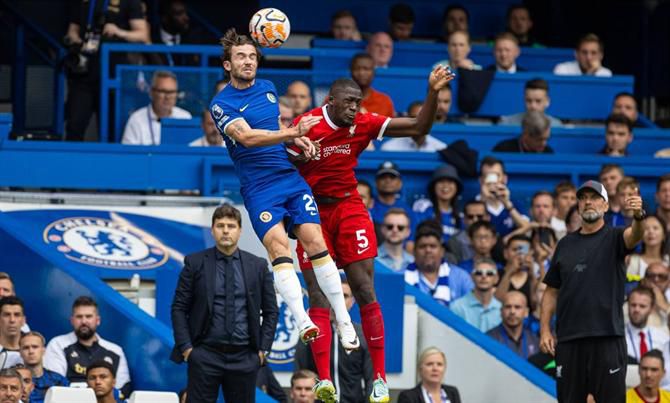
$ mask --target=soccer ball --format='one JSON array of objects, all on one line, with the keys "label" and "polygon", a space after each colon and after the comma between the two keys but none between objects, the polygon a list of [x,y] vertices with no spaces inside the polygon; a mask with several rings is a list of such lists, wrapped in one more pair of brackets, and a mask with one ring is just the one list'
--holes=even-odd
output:
[{"label": "soccer ball", "polygon": [[279,48],[288,39],[290,32],[290,23],[288,17],[281,11],[275,8],[266,8],[260,10],[253,15],[250,21],[249,26],[250,35],[259,46],[270,48]]}]

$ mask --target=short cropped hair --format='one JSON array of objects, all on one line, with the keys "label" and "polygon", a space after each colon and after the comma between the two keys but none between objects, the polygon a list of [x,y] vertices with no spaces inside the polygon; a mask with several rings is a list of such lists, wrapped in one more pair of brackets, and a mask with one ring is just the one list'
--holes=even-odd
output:
[{"label": "short cropped hair", "polygon": [[15,378],[19,380],[21,387],[22,390],[23,388],[23,381],[22,377],[15,368],[6,368],[1,370],[0,371],[0,378]]},{"label": "short cropped hair", "polygon": [[577,188],[576,187],[572,182],[568,180],[563,180],[565,181],[561,181],[554,187],[553,197],[556,198],[563,193],[567,192],[568,191],[572,191],[576,192]]},{"label": "short cropped hair", "polygon": [[666,182],[670,182],[670,174],[665,174],[661,176],[660,176],[658,180],[657,179],[656,190],[657,192],[661,190],[660,189],[663,183]]},{"label": "short cropped hair", "polygon": [[497,34],[495,38],[496,43],[501,40],[508,40],[514,42],[517,46],[519,45],[519,41],[517,37],[513,34],[509,32],[502,32],[498,34]]},{"label": "short cropped hair", "polygon": [[605,126],[609,125],[610,123],[619,124],[625,125],[628,129],[629,132],[632,132],[634,126],[634,122],[632,122],[629,118],[624,115],[620,113],[613,113],[608,116],[605,122]]},{"label": "short cropped hair", "polygon": [[314,379],[316,383],[317,376],[315,373],[307,369],[300,369],[293,373],[290,380],[291,389],[294,385],[295,381],[302,379]]},{"label": "short cropped hair", "polygon": [[660,350],[656,349],[653,349],[643,354],[640,360],[640,364],[645,358],[654,358],[660,360],[661,364],[661,368],[664,369],[665,365],[665,361],[663,355],[663,354]]},{"label": "short cropped hair", "polygon": [[526,81],[524,89],[527,90],[543,90],[548,93],[549,91],[549,86],[546,80],[545,80],[541,78],[535,78],[530,80]]},{"label": "short cropped hair", "polygon": [[116,377],[113,366],[109,363],[103,360],[98,360],[88,366],[87,365],[86,372],[87,377],[89,373],[94,369],[100,368],[104,368],[108,370],[111,374],[111,376],[115,378]]},{"label": "short cropped hair", "polygon": [[15,296],[5,296],[7,297],[0,298],[0,309],[1,311],[3,307],[7,305],[17,305],[21,307],[22,312],[26,313],[25,312],[25,308],[24,303],[19,297]]},{"label": "short cropped hair", "polygon": [[403,3],[395,3],[391,8],[389,14],[389,18],[392,23],[415,23],[415,15],[413,10],[411,6],[407,4]]},{"label": "short cropped hair", "polygon": [[592,33],[588,33],[584,35],[578,40],[576,47],[578,51],[584,43],[594,42],[598,44],[601,54],[604,50],[604,46],[601,40],[596,34]]},{"label": "short cropped hair", "polygon": [[41,340],[43,348],[45,345],[46,347],[46,340],[44,336],[39,332],[35,331],[28,331],[30,332],[22,333],[20,340],[22,340],[27,337],[32,336],[37,337]]},{"label": "short cropped hair", "polygon": [[91,306],[96,308],[96,310],[98,309],[98,305],[97,303],[92,297],[88,296],[81,296],[77,298],[76,298],[72,306],[72,311],[73,311],[77,308],[83,306]]},{"label": "short cropped hair", "polygon": [[541,137],[550,127],[550,121],[544,113],[539,111],[529,111],[525,113],[522,122],[522,126],[523,132],[527,133],[531,137]]},{"label": "short cropped hair", "polygon": [[212,216],[212,227],[216,221],[223,218],[230,218],[235,220],[241,228],[241,214],[239,210],[231,205],[227,203],[216,208]]},{"label": "short cropped hair", "polygon": [[617,193],[621,192],[625,189],[629,187],[638,188],[639,190],[639,182],[634,178],[630,176],[626,176],[622,178],[622,179],[617,185]]},{"label": "short cropped hair", "polygon": [[406,217],[409,222],[410,218],[408,213],[404,209],[396,207],[393,207],[388,210],[384,215],[384,220],[387,216],[394,215],[402,215]]},{"label": "short cropped hair", "polygon": [[173,81],[178,82],[177,77],[173,72],[165,70],[159,70],[155,72],[154,73],[152,77],[152,87],[155,87],[156,84],[159,79],[169,78],[175,80]]},{"label": "short cropped hair", "polygon": [[624,175],[624,171],[622,167],[620,165],[616,164],[603,164],[599,172],[598,177],[600,177],[605,174],[608,173],[613,170],[618,170],[619,172],[622,176]]},{"label": "short cropped hair", "polygon": [[468,235],[471,239],[478,230],[483,228],[489,231],[494,237],[497,236],[497,233],[495,225],[490,222],[481,220],[474,223],[468,227],[467,232]]},{"label": "short cropped hair", "polygon": [[501,166],[503,173],[506,173],[504,162],[501,160],[492,156],[485,156],[480,163],[479,170],[480,175],[484,166],[492,166],[498,164]]},{"label": "short cropped hair", "polygon": [[635,293],[637,294],[649,296],[651,300],[651,306],[655,306],[655,296],[654,291],[650,288],[646,286],[641,285],[637,285],[630,293],[628,299]]},{"label": "short cropped hair", "polygon": [[371,55],[367,54],[369,53],[359,52],[361,53],[356,53],[352,58],[350,64],[350,69],[353,68],[354,63],[360,59],[367,59],[374,62],[374,60]]}]

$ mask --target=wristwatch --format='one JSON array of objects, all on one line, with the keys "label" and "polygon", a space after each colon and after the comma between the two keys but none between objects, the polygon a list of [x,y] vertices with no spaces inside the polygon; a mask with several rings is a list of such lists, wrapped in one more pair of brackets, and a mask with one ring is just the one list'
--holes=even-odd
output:
[{"label": "wristwatch", "polygon": [[642,208],[639,215],[635,215],[633,216],[634,220],[639,221],[640,221],[644,220],[647,216],[647,214],[645,210],[643,209]]}]

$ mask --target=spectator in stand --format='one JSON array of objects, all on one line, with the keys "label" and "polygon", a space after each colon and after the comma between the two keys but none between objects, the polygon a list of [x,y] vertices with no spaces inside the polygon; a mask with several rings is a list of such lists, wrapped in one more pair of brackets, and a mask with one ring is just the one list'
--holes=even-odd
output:
[{"label": "spectator in stand", "polygon": [[114,386],[116,382],[114,367],[106,361],[101,360],[93,363],[86,368],[86,382],[89,388],[93,389],[95,394],[97,403],[121,403],[126,401],[116,397],[114,391]]},{"label": "spectator in stand", "polygon": [[0,402],[5,403],[22,403],[20,399],[23,392],[23,383],[21,375],[14,369],[10,368],[0,370]]},{"label": "spectator in stand", "polygon": [[100,43],[113,42],[150,43],[149,29],[139,0],[120,0],[110,4],[105,11],[101,6],[92,11],[88,0],[79,0],[74,2],[65,39],[66,45],[70,48],[72,64],[65,62],[67,78],[67,97],[65,109],[66,130],[66,139],[70,141],[83,141],[85,132],[94,113],[98,115],[100,92],[100,64],[99,53]]},{"label": "spectator in stand", "polygon": [[577,190],[574,184],[569,181],[561,181],[554,188],[553,196],[555,203],[555,211],[551,221],[552,228],[554,229],[557,239],[560,240],[567,232],[568,212],[577,204],[576,191]]},{"label": "spectator in stand", "polygon": [[288,96],[280,96],[279,99],[280,123],[284,128],[288,128],[293,126],[293,121],[295,117],[293,110],[292,103]]},{"label": "spectator in stand", "polygon": [[564,62],[555,66],[554,70],[554,74],[561,75],[589,75],[603,77],[612,77],[612,71],[602,66],[602,62],[604,54],[603,44],[598,36],[590,32],[579,39],[575,52],[575,61]]},{"label": "spectator in stand", "polygon": [[447,60],[442,60],[435,64],[436,65],[440,64],[450,67],[454,72],[459,68],[467,70],[482,70],[482,66],[477,64],[468,57],[471,51],[470,38],[469,33],[465,31],[454,31],[449,37],[447,48],[449,59]]},{"label": "spectator in stand", "polygon": [[290,397],[293,403],[315,403],[316,399],[313,388],[317,381],[317,375],[311,371],[306,369],[302,369],[295,372],[292,376],[290,382]]},{"label": "spectator in stand", "polygon": [[645,125],[639,120],[639,116],[637,102],[635,98],[632,93],[626,92],[620,92],[615,96],[612,107],[611,114],[622,114],[628,118],[632,122],[634,127],[645,127]]},{"label": "spectator in stand", "polygon": [[218,94],[221,91],[229,84],[230,80],[226,72],[226,77],[217,81],[215,84],[214,89],[214,95]]},{"label": "spectator in stand", "polygon": [[522,67],[517,65],[516,61],[520,54],[520,50],[517,38],[512,34],[508,32],[504,32],[497,35],[494,44],[493,51],[495,60],[494,64],[488,66],[486,69],[487,70],[505,73],[514,73],[527,71]]},{"label": "spectator in stand", "polygon": [[599,153],[604,155],[616,157],[624,156],[628,156],[627,147],[633,140],[633,123],[624,114],[610,114],[605,122],[606,131],[605,134],[605,146],[601,149]]},{"label": "spectator in stand", "polygon": [[34,403],[31,399],[31,395],[35,387],[33,380],[33,376],[31,370],[27,368],[24,364],[18,364],[13,367],[21,376],[22,380],[23,390],[22,388],[21,401],[23,403]]},{"label": "spectator in stand", "polygon": [[507,30],[517,38],[519,46],[528,47],[540,47],[543,46],[539,44],[532,35],[531,31],[533,27],[533,21],[531,17],[529,9],[525,6],[519,4],[510,6],[507,11]]},{"label": "spectator in stand", "polygon": [[[383,143],[381,147],[381,151],[399,151],[426,152],[435,152],[443,149],[447,147],[445,143],[428,134],[425,135],[413,137],[401,137],[393,138]],[[417,118],[423,104],[421,101],[414,101],[408,108],[407,117]]]},{"label": "spectator in stand", "polygon": [[45,340],[43,335],[38,332],[32,331],[22,335],[20,341],[20,354],[24,364],[32,373],[34,388],[30,396],[30,403],[43,403],[48,389],[53,386],[69,386],[69,380],[61,375],[43,367],[43,359],[45,352]]},{"label": "spectator in stand", "polygon": [[374,202],[372,194],[372,186],[367,181],[363,180],[359,180],[357,186],[357,190],[364,204],[368,210],[372,208]]},{"label": "spectator in stand", "polygon": [[374,79],[374,60],[368,53],[360,53],[355,55],[352,59],[350,67],[351,77],[361,89],[363,96],[361,103],[361,111],[364,111],[390,117],[394,117],[395,115],[393,102],[389,96],[381,92],[377,91],[371,86]]},{"label": "spectator in stand", "polygon": [[[628,276],[629,281],[631,280],[640,279],[639,284],[652,290],[654,295],[654,305],[647,322],[649,326],[662,328],[666,332],[668,332],[668,315],[670,312],[670,267],[666,264],[662,262],[655,262],[650,264],[645,271],[643,279],[638,276]],[[628,321],[628,302],[625,302],[624,309],[625,321]]]},{"label": "spectator in stand", "polygon": [[478,258],[475,262],[471,275],[474,283],[474,287],[471,293],[469,293],[450,304],[450,308],[454,313],[462,318],[471,325],[477,328],[484,333],[501,324],[501,312],[502,304],[494,297],[495,286],[499,278],[496,263],[489,258]]},{"label": "spectator in stand", "polygon": [[457,202],[458,197],[462,191],[463,186],[456,169],[451,165],[445,164],[438,167],[433,173],[427,189],[428,197],[417,200],[413,205],[413,210],[417,224],[427,220],[435,220],[442,225],[443,242],[447,242],[451,236],[455,235],[461,229],[461,217],[458,209]]},{"label": "spectator in stand", "polygon": [[331,34],[334,39],[342,40],[359,41],[361,40],[361,35],[358,29],[356,20],[352,13],[348,10],[342,10],[335,13],[331,18]]},{"label": "spectator in stand", "polygon": [[[471,273],[475,265],[476,261],[484,259],[492,259],[492,254],[497,242],[497,234],[494,225],[487,221],[476,221],[468,227],[467,231],[474,253],[473,258],[461,261],[457,264],[462,268],[468,272]],[[497,269],[502,269],[502,267],[496,264]]]},{"label": "spectator in stand", "polygon": [[[330,352],[331,361],[327,378],[324,374],[318,374],[320,379],[338,379],[337,393],[342,402],[366,402],[372,390],[373,378],[373,371],[370,356],[361,325],[354,322],[355,330],[361,341],[361,345],[359,349],[352,351],[346,351],[335,337],[331,339]],[[294,362],[296,371],[306,369],[316,373],[317,368],[315,364],[313,356],[317,354],[314,350],[314,344],[307,346],[299,341],[296,345],[295,358]],[[346,279],[342,277],[342,287],[347,310],[351,310],[355,302],[351,288]],[[330,321],[334,329],[335,316],[331,309]]]},{"label": "spectator in stand", "polygon": [[442,240],[442,236],[439,223],[427,222],[429,224],[418,226],[414,251],[415,262],[406,267],[405,276],[405,281],[410,285],[414,286],[424,293],[429,295],[440,304],[447,306],[452,302],[473,290],[474,285],[468,273],[459,267],[449,264],[444,260],[445,250]]},{"label": "spectator in stand", "polygon": [[670,252],[666,247],[667,237],[666,224],[660,217],[653,215],[648,215],[643,222],[643,234],[641,252],[629,255],[627,269],[627,275],[639,278],[645,277],[646,270],[651,263],[662,263],[666,265],[670,264]]},{"label": "spectator in stand", "polygon": [[566,227],[567,233],[571,233],[576,231],[580,228],[582,224],[582,220],[578,210],[578,206],[574,205],[576,206],[571,207],[566,216]]},{"label": "spectator in stand", "polygon": [[214,121],[209,112],[209,110],[205,109],[202,114],[201,119],[201,127],[204,135],[190,142],[188,146],[195,147],[207,147],[211,146],[218,147],[225,147],[225,144],[221,135],[216,126]]},{"label": "spectator in stand", "polygon": [[[191,26],[186,3],[184,0],[164,0],[159,3],[159,13],[160,23],[153,31],[151,37],[152,43],[157,44],[171,46],[177,46],[183,44],[200,44],[206,42],[201,32],[193,30]],[[152,55],[151,60],[152,64],[176,66],[191,66],[199,64],[199,56],[195,55],[183,54],[158,53]]]},{"label": "spectator in stand", "polygon": [[447,7],[443,15],[442,22],[442,29],[443,33],[442,42],[448,43],[451,34],[457,31],[469,32],[469,13],[464,6],[455,4]]},{"label": "spectator in stand", "polygon": [[411,39],[411,36],[415,21],[415,15],[411,6],[404,3],[396,3],[391,8],[389,14],[389,20],[390,28],[389,33],[393,40],[398,41],[403,41]]},{"label": "spectator in stand", "polygon": [[616,190],[619,183],[624,178],[624,170],[619,164],[606,164],[601,167],[599,174],[599,180],[604,186],[608,194],[609,204],[609,210],[605,216],[605,221],[611,225],[611,215],[619,212],[621,208],[616,197]]},{"label": "spectator in stand", "polygon": [[533,256],[531,252],[531,240],[527,237],[523,235],[514,235],[507,241],[504,252],[506,263],[504,267],[504,273],[497,287],[495,295],[498,300],[503,301],[508,293],[512,291],[518,291],[524,294],[528,302],[532,301],[537,280],[534,271]]},{"label": "spectator in stand", "polygon": [[178,85],[177,78],[172,72],[160,70],[154,73],[152,80],[151,94],[150,96],[151,100],[150,104],[137,110],[130,115],[123,133],[122,143],[132,145],[161,145],[161,125],[160,120],[164,118],[187,119],[193,118],[188,111],[176,106],[178,91]]},{"label": "spectator in stand", "polygon": [[479,176],[480,192],[477,198],[486,204],[486,210],[491,217],[491,221],[496,227],[497,232],[501,238],[506,236],[516,228],[526,225],[529,220],[517,210],[511,199],[511,193],[507,185],[508,181],[503,162],[493,157],[488,156],[483,158],[480,164],[480,178]]},{"label": "spectator in stand", "polygon": [[643,286],[639,286],[632,290],[628,298],[628,322],[626,326],[626,345],[629,359],[638,364],[640,359],[644,354],[652,349],[663,346],[669,340],[667,330],[661,327],[652,326],[647,322],[654,308],[655,302],[654,292],[649,288]]},{"label": "spectator in stand", "polygon": [[553,153],[553,150],[547,143],[550,137],[550,120],[543,112],[533,111],[528,111],[523,118],[521,126],[522,130],[521,137],[504,140],[500,142],[494,147],[493,151],[498,152],[529,153]]},{"label": "spectator in stand", "polygon": [[[655,200],[657,208],[655,214],[657,216],[661,218],[666,224],[666,232],[670,233],[670,173],[661,176],[658,180],[656,186]],[[666,248],[670,248],[670,239],[666,243]]]},{"label": "spectator in stand", "polygon": [[638,370],[640,380],[640,384],[630,389],[626,393],[626,403],[644,403],[649,402],[670,403],[670,391],[661,389],[661,382],[666,375],[664,353],[657,349],[652,349],[642,356]]},{"label": "spectator in stand", "polygon": [[491,217],[487,210],[484,202],[479,200],[472,200],[465,204],[463,211],[463,229],[448,239],[446,247],[449,261],[455,263],[473,259],[475,255],[475,252],[468,231],[473,224],[480,221],[491,222]]},{"label": "spectator in stand", "polygon": [[47,345],[44,357],[44,366],[68,379],[71,384],[77,383],[82,384],[87,381],[86,370],[92,364],[100,360],[108,361],[110,358],[116,382],[115,386],[120,392],[121,397],[130,395],[131,387],[131,381],[126,358],[122,348],[118,345],[101,338],[96,331],[101,319],[99,315],[97,303],[89,296],[80,296],[73,303],[70,322],[74,330],[67,334],[54,337]]},{"label": "spectator in stand", "polygon": [[14,284],[9,274],[5,272],[0,272],[0,298],[8,296],[15,296],[15,289]]},{"label": "spectator in stand", "polygon": [[384,241],[379,245],[376,260],[392,270],[396,272],[403,272],[409,263],[414,262],[414,257],[404,249],[404,244],[410,235],[410,220],[406,211],[399,208],[391,208],[386,212],[381,229]]},{"label": "spectator in stand", "polygon": [[515,234],[526,234],[532,230],[532,238],[538,237],[544,243],[549,244],[549,238],[553,238],[554,242],[558,239],[557,232],[565,236],[566,230],[564,221],[559,220],[555,218],[556,210],[556,202],[552,193],[545,191],[538,191],[532,196],[531,203],[531,214],[532,221],[525,226],[520,227],[512,233]]},{"label": "spectator in stand", "polygon": [[410,218],[410,226],[412,226],[414,219],[412,211],[408,204],[401,198],[402,182],[401,175],[396,164],[390,161],[384,161],[378,168],[376,175],[376,184],[377,194],[374,199],[374,203],[370,211],[372,216],[373,222],[378,225],[384,222],[384,216],[389,209],[394,207],[399,208],[404,210]]},{"label": "spectator in stand", "polygon": [[559,127],[563,126],[562,122],[558,119],[545,113],[550,104],[549,89],[548,83],[544,79],[538,78],[529,80],[525,83],[524,94],[524,100],[526,111],[515,114],[501,116],[499,120],[498,124],[503,125],[521,125],[525,116],[531,111],[542,112],[549,119],[551,127]]},{"label": "spectator in stand", "polygon": [[502,320],[501,324],[487,332],[487,335],[501,343],[513,351],[517,355],[526,360],[531,356],[539,352],[539,340],[536,335],[528,329],[524,327],[524,320],[529,314],[528,300],[525,294],[518,291],[511,291],[504,296],[501,310]]},{"label": "spectator in stand", "polygon": [[447,363],[445,353],[436,347],[430,347],[421,352],[418,363],[418,370],[420,379],[420,383],[415,387],[401,392],[398,397],[397,403],[413,403],[440,402],[461,403],[460,395],[458,389],[454,386],[442,384],[446,371]]},{"label": "spectator in stand", "polygon": [[437,104],[437,108],[435,120],[436,123],[463,123],[460,119],[455,118],[449,114],[452,103],[452,88],[448,85],[441,89],[438,93]]},{"label": "spectator in stand", "polygon": [[385,32],[377,32],[371,36],[366,47],[366,51],[371,57],[374,63],[374,68],[384,68],[388,67],[393,55],[393,40],[389,34]]},{"label": "spectator in stand", "polygon": [[292,81],[287,88],[286,95],[292,103],[293,112],[294,116],[297,116],[312,108],[312,99],[310,87],[304,82],[299,80],[297,81]]},{"label": "spectator in stand", "polygon": [[0,369],[9,368],[23,362],[20,353],[20,344],[21,330],[24,325],[26,320],[23,301],[19,298],[15,296],[7,296],[0,299],[0,352],[4,353],[5,357],[0,365]]},{"label": "spectator in stand", "polygon": [[[625,176],[619,182],[616,187],[616,197],[618,205],[623,206],[626,198],[639,193],[639,183],[634,177]],[[625,227],[630,225],[633,221],[634,211],[630,209],[621,208],[619,212],[610,214],[605,217],[609,225],[613,227]]]}]

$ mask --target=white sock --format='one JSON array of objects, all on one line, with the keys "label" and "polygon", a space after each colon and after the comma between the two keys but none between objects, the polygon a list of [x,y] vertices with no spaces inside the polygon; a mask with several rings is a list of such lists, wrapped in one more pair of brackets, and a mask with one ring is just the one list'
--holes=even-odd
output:
[{"label": "white sock", "polygon": [[281,267],[277,270],[277,266],[273,267],[273,275],[276,289],[287,304],[295,319],[299,327],[302,327],[309,318],[304,307],[303,302],[302,288],[297,275],[291,264],[290,267]]},{"label": "white sock", "polygon": [[324,257],[312,260],[313,270],[320,288],[323,293],[326,297],[335,313],[336,319],[338,323],[352,322],[345,303],[339,271],[332,259],[329,255]]}]

